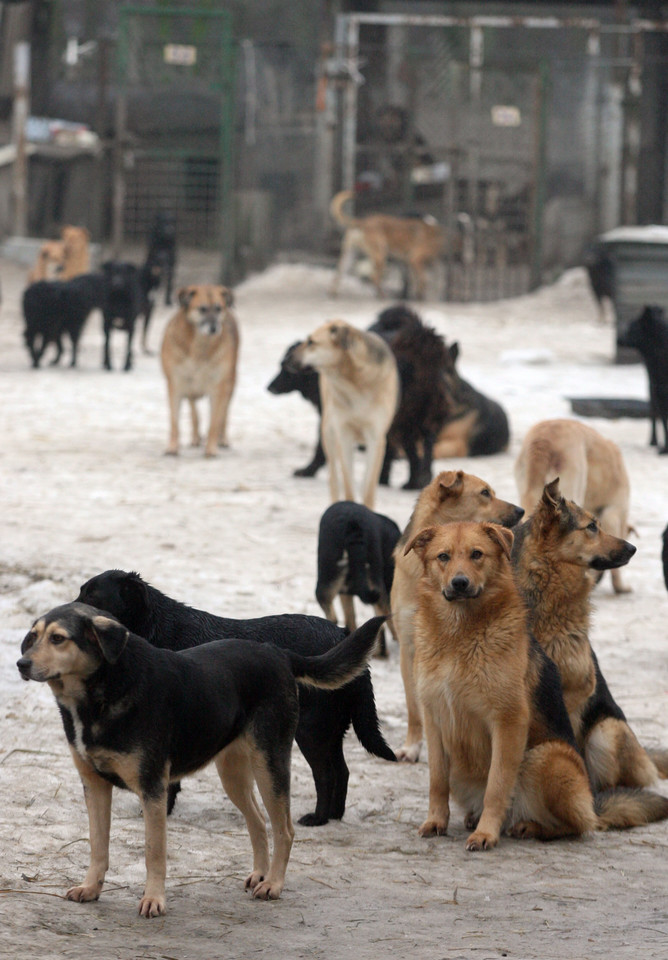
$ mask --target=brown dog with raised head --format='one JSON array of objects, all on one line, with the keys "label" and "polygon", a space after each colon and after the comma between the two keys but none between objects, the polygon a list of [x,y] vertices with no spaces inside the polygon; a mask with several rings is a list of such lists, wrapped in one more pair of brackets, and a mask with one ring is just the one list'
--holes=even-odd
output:
[{"label": "brown dog with raised head", "polygon": [[167,381],[170,416],[170,435],[167,454],[177,455],[179,447],[179,413],[181,401],[186,398],[190,404],[192,428],[192,446],[198,446],[201,441],[196,401],[206,396],[210,402],[210,420],[204,455],[211,457],[216,455],[218,445],[227,446],[227,421],[229,405],[235,385],[239,343],[239,333],[236,319],[231,309],[234,294],[226,287],[211,285],[193,285],[176,291],[180,308],[166,326],[161,351],[162,367]]},{"label": "brown dog with raised head", "polygon": [[563,497],[557,479],[546,485],[533,515],[517,529],[513,553],[517,583],[527,606],[531,632],[560,670],[566,707],[594,789],[600,790],[618,787],[646,787],[668,773],[668,751],[647,751],[641,746],[608,688],[589,640],[593,580],[588,572],[615,568],[627,564],[635,552],[635,547],[624,540],[605,533],[596,517]]},{"label": "brown dog with raised head", "polygon": [[422,572],[422,565],[416,553],[407,548],[414,535],[424,527],[456,521],[489,521],[512,528],[524,514],[521,508],[498,498],[489,484],[477,477],[460,471],[442,471],[420,494],[409,522],[394,550],[395,569],[391,593],[391,606],[393,622],[400,648],[400,664],[406,699],[408,718],[408,726],[405,744],[397,752],[398,759],[410,762],[418,762],[422,738],[422,722],[415,692],[413,676],[414,641],[414,621],[417,603],[417,588]]},{"label": "brown dog with raised head", "polygon": [[329,468],[329,483],[332,503],[339,500],[340,481],[343,488],[343,499],[355,500],[353,477],[353,459],[356,448],[361,445],[365,448],[366,464],[362,493],[362,503],[372,510],[385,452],[387,432],[396,412],[399,390],[399,381],[396,362],[390,348],[380,336],[359,329],[341,320],[333,320],[319,327],[295,348],[292,359],[296,366],[310,366],[319,371],[322,412],[322,441]]},{"label": "brown dog with raised head", "polygon": [[431,218],[405,217],[376,214],[355,218],[345,214],[342,207],[353,197],[352,191],[342,191],[334,196],[330,204],[331,215],[345,231],[341,252],[330,294],[336,296],[343,275],[356,249],[370,257],[373,266],[372,280],[378,296],[383,296],[382,280],[388,258],[392,257],[406,263],[410,272],[415,298],[423,299],[425,291],[425,268],[438,261],[444,251],[444,235],[438,223]]},{"label": "brown dog with raised head", "polygon": [[549,840],[599,830],[636,826],[668,817],[668,798],[645,791],[617,791],[592,796],[584,762],[579,755],[563,700],[558,669],[528,632],[526,609],[515,584],[510,561],[513,532],[491,523],[455,523],[421,530],[407,546],[419,556],[424,570],[418,588],[415,641],[415,682],[424,715],[429,765],[429,812],[419,831],[425,837],[447,833],[450,792],[467,813],[466,827],[472,829],[465,846],[471,852],[495,847],[503,830],[515,837]]},{"label": "brown dog with raised head", "polygon": [[[515,464],[515,476],[521,504],[528,516],[540,501],[545,484],[559,477],[562,494],[596,516],[604,531],[623,540],[629,532],[630,483],[620,449],[614,442],[604,437],[591,427],[576,420],[555,419],[538,422],[526,434]],[[630,589],[623,584],[619,570],[615,568],[611,572],[614,593],[625,593]]]}]

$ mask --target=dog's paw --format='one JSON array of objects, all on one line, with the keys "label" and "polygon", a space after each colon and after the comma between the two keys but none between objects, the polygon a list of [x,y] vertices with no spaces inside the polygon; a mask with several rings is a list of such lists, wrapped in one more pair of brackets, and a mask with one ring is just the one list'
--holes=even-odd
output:
[{"label": "dog's paw", "polygon": [[469,836],[466,845],[466,851],[473,852],[489,850],[495,847],[498,842],[498,837],[477,829],[476,831]]},{"label": "dog's paw", "polygon": [[325,816],[319,816],[314,812],[312,813],[308,813],[299,818],[298,823],[305,826],[314,827],[326,824],[329,820],[329,818]]},{"label": "dog's paw", "polygon": [[396,754],[397,760],[410,763],[418,763],[420,752],[420,744],[414,744],[409,746],[404,746],[395,752]]},{"label": "dog's paw", "polygon": [[92,885],[82,885],[70,888],[65,895],[66,900],[77,902],[90,902],[99,899],[100,894],[102,887],[102,882]]},{"label": "dog's paw", "polygon": [[254,887],[252,891],[252,895],[254,899],[265,900],[275,900],[280,898],[283,886],[282,882],[263,880]]},{"label": "dog's paw", "polygon": [[523,820],[515,823],[507,831],[509,836],[516,839],[533,839],[539,837],[542,833],[540,825],[535,821],[527,821]]},{"label": "dog's paw", "polygon": [[138,911],[139,915],[148,918],[153,918],[162,915],[166,912],[165,896],[154,895],[150,896],[145,896],[140,900]]},{"label": "dog's paw", "polygon": [[443,836],[447,835],[447,820],[438,820],[434,818],[430,818],[425,820],[418,830],[419,836],[426,838],[434,836]]}]

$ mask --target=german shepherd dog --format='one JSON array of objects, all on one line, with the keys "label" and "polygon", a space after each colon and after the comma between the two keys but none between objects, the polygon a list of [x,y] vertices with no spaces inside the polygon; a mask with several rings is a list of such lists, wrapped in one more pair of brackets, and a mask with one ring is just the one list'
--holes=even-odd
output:
[{"label": "german shepherd dog", "polygon": [[[142,636],[155,646],[171,650],[183,650],[214,640],[237,638],[258,643],[270,636],[275,645],[306,656],[325,654],[343,639],[346,632],[323,618],[288,614],[243,620],[218,617],[174,600],[144,581],[138,574],[117,570],[108,570],[83,584],[77,600],[108,612],[134,633]],[[397,759],[380,732],[371,677],[368,670],[363,670],[354,681],[336,690],[299,689],[299,718],[296,734],[297,743],[311,769],[315,784],[317,799],[315,810],[302,816],[299,823],[308,826],[318,826],[344,816],[349,775],[343,752],[343,738],[351,724],[363,747],[373,754],[390,761]],[[171,783],[169,790],[169,811],[173,806],[179,784]]]},{"label": "german shepherd dog", "polygon": [[406,264],[410,273],[414,296],[418,299],[423,299],[425,294],[426,268],[441,259],[444,248],[444,233],[434,218],[404,217],[375,214],[357,218],[344,214],[343,207],[353,196],[352,191],[341,191],[334,196],[330,204],[330,214],[345,231],[337,270],[330,291],[331,296],[337,295],[341,279],[356,249],[369,256],[373,267],[372,280],[378,297],[383,295],[382,280],[388,258],[392,257]]},{"label": "german shepherd dog", "polygon": [[[82,902],[99,898],[108,865],[112,786],[133,790],[141,801],[145,824],[146,885],[138,909],[144,918],[165,913],[167,784],[214,762],[226,792],[245,817],[253,849],[253,868],[244,885],[259,900],[280,897],[294,834],[290,812],[290,754],[298,716],[297,683],[332,689],[353,679],[365,666],[383,619],[372,620],[321,657],[308,658],[265,641],[252,648],[242,640],[217,641],[178,652],[158,649],[100,610],[78,602],[57,607],[37,619],[23,641],[17,666],[23,679],[47,682],[56,697],[72,756],[83,783],[90,824],[90,866],[83,882],[67,891],[67,899]],[[274,847],[271,863],[264,819],[252,790],[256,782],[272,824]],[[269,630],[264,641],[273,640]]]},{"label": "german shepherd dog", "polygon": [[[393,550],[402,532],[393,520],[362,505],[348,501],[338,501],[327,508],[320,519],[318,540],[316,598],[328,620],[338,623],[333,601],[338,595],[343,609],[345,628],[350,631],[356,629],[354,597],[358,597],[363,603],[373,605],[376,614],[390,617],[390,594],[394,570]],[[378,655],[386,658],[387,652],[384,630],[379,632]],[[387,625],[394,634],[394,629],[390,618]]]},{"label": "german shepherd dog", "polygon": [[[515,476],[521,504],[528,515],[541,500],[545,484],[560,476],[560,489],[564,496],[596,515],[602,530],[622,540],[629,532],[630,484],[621,451],[616,444],[588,425],[569,419],[556,419],[538,422],[527,432],[515,463]],[[611,572],[614,593],[628,593],[630,588],[624,585],[619,570],[614,566]],[[600,570],[595,579],[601,579]]]},{"label": "german shepherd dog", "polygon": [[668,817],[668,798],[644,791],[615,791],[592,794],[583,760],[578,752],[561,691],[558,670],[528,632],[525,606],[516,587],[510,562],[513,532],[491,523],[452,523],[419,531],[406,548],[419,556],[424,570],[418,588],[415,640],[415,683],[424,714],[429,766],[429,811],[418,832],[425,837],[447,833],[450,792],[466,811],[466,827],[472,830],[465,844],[468,851],[488,850],[497,845],[502,830],[514,837],[548,840],[611,828],[632,827]]},{"label": "german shepherd dog", "polygon": [[293,359],[298,366],[310,366],[319,371],[322,408],[322,438],[329,468],[330,497],[333,503],[339,499],[339,490],[342,485],[344,499],[355,500],[353,480],[353,457],[358,444],[365,448],[366,466],[362,490],[362,501],[369,509],[373,509],[376,489],[384,458],[387,432],[396,412],[399,394],[399,381],[396,362],[390,349],[380,337],[338,319],[321,325],[294,350]]},{"label": "german shepherd dog", "polygon": [[525,512],[519,507],[498,498],[489,484],[477,477],[459,470],[440,472],[419,496],[412,515],[394,551],[395,567],[391,596],[393,622],[400,649],[400,664],[407,705],[408,726],[405,744],[397,752],[398,759],[410,762],[418,762],[422,738],[422,723],[413,680],[414,638],[414,621],[417,604],[417,588],[422,572],[422,565],[416,553],[408,549],[408,545],[418,531],[428,526],[456,521],[485,520],[512,528]]},{"label": "german shepherd dog", "polygon": [[527,605],[531,632],[560,671],[565,703],[578,745],[583,754],[593,790],[618,787],[646,787],[668,773],[668,751],[647,751],[640,745],[609,690],[589,640],[593,580],[587,573],[626,565],[637,550],[632,544],[604,532],[597,517],[562,497],[557,479],[545,486],[541,499],[532,516],[517,529],[513,553],[517,584]]}]

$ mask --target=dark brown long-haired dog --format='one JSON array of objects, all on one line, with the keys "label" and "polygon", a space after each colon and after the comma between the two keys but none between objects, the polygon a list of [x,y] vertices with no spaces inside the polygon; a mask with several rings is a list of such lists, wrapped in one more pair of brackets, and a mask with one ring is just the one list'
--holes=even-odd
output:
[{"label": "dark brown long-haired dog", "polygon": [[530,628],[537,640],[559,668],[567,710],[594,789],[606,789],[618,786],[643,787],[668,774],[668,750],[649,753],[641,746],[608,688],[589,640],[593,580],[589,572],[617,568],[626,564],[635,553],[635,547],[624,540],[603,531],[597,518],[560,494],[559,478],[545,486],[540,500],[532,516],[518,529],[513,551],[517,583],[528,607]]},{"label": "dark brown long-haired dog", "polygon": [[467,826],[474,828],[465,845],[471,852],[495,847],[503,829],[515,837],[551,839],[614,827],[628,827],[668,817],[668,799],[645,791],[615,791],[593,797],[583,760],[578,752],[562,696],[558,670],[528,633],[525,608],[513,578],[510,561],[513,533],[495,524],[457,523],[421,530],[409,545],[421,559],[424,572],[418,588],[414,663],[416,687],[423,710],[429,760],[429,814],[419,830],[422,837],[447,833],[450,791],[467,812]]}]

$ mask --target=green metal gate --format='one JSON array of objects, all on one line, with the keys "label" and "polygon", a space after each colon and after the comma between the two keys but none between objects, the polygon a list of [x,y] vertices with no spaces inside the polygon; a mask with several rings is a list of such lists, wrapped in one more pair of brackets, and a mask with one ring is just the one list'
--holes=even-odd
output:
[{"label": "green metal gate", "polygon": [[118,254],[124,240],[143,242],[157,211],[167,211],[175,217],[179,244],[188,246],[221,249],[224,257],[223,273],[228,272],[233,239],[231,219],[233,92],[233,53],[231,19],[228,11],[162,7],[123,6],[121,10],[117,64],[118,90],[114,190],[114,246]]}]

